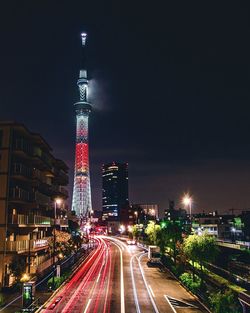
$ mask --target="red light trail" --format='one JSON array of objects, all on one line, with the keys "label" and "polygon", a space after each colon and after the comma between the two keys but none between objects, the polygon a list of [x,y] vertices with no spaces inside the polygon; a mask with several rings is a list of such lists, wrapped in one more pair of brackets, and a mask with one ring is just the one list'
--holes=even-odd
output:
[{"label": "red light trail", "polygon": [[105,313],[110,311],[111,292],[110,283],[114,270],[111,260],[110,244],[105,239],[96,239],[98,243],[97,249],[91,253],[91,254],[84,263],[79,270],[65,286],[59,292],[52,302],[44,312],[63,312],[61,313],[79,312],[90,313],[88,312],[99,313]]}]

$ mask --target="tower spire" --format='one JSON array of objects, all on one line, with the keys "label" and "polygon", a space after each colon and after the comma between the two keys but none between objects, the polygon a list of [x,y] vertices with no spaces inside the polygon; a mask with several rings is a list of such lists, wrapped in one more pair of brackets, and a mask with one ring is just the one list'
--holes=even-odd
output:
[{"label": "tower spire", "polygon": [[88,102],[88,86],[87,71],[85,63],[86,63],[85,49],[86,43],[87,35],[84,31],[82,34],[81,32],[81,38],[83,55],[82,58],[82,63],[79,75],[79,79],[78,79],[77,83],[79,90],[80,97],[80,101]]}]

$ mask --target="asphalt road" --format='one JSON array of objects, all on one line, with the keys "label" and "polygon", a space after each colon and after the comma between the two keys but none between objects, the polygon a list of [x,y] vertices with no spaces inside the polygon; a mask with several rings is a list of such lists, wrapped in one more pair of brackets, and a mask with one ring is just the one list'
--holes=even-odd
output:
[{"label": "asphalt road", "polygon": [[90,255],[71,279],[46,305],[42,312],[51,313],[59,312],[66,313],[136,313],[200,313],[207,312],[193,296],[189,294],[169,272],[160,272],[158,268],[148,268],[146,264],[147,259],[144,251],[140,248],[136,246],[128,246],[127,243],[115,237],[110,237],[100,236],[98,239],[98,247]]},{"label": "asphalt road", "polygon": [[120,271],[116,271],[118,266],[116,263],[117,257],[117,253],[116,249],[112,249],[110,243],[100,237],[98,240],[98,248],[92,252],[77,272],[66,285],[61,288],[59,292],[46,304],[46,308],[42,312],[57,312],[64,313],[79,312],[83,313],[92,312],[98,313],[101,312],[109,312],[112,310],[119,312],[116,307],[120,297],[119,293],[113,293],[115,285],[119,278],[115,278]]}]

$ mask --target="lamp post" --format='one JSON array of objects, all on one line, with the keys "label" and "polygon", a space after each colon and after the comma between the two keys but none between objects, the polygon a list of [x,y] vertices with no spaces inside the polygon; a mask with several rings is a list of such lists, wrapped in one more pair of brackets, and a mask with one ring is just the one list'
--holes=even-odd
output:
[{"label": "lamp post", "polygon": [[232,226],[231,231],[233,235],[233,242],[237,241],[235,240],[236,234],[236,229],[237,228],[233,227]]},{"label": "lamp post", "polygon": [[155,222],[156,220],[156,212],[154,208],[153,210],[152,208],[151,213],[153,215]]},{"label": "lamp post", "polygon": [[135,210],[134,214],[136,218],[136,224],[138,224],[138,212],[136,211]]},{"label": "lamp post", "polygon": [[56,231],[55,233],[56,229],[56,215],[57,205],[60,205],[62,201],[62,199],[58,198],[56,198],[54,202],[54,219],[53,236],[53,282],[52,280],[53,290],[55,286],[55,263],[56,247]]},{"label": "lamp post", "polygon": [[182,202],[188,209],[189,207],[190,222],[192,221],[192,202],[193,202],[192,198],[189,194],[185,194],[182,200]]}]

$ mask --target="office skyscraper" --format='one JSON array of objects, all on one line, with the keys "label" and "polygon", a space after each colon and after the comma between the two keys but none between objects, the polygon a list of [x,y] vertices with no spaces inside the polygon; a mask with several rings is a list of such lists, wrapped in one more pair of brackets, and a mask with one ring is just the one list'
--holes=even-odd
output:
[{"label": "office skyscraper", "polygon": [[129,203],[128,198],[128,164],[124,163],[118,163],[114,162],[107,164],[103,165],[102,170],[102,210],[103,208],[102,219],[105,221],[118,221],[122,222],[125,218],[127,212]]}]

